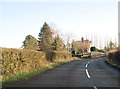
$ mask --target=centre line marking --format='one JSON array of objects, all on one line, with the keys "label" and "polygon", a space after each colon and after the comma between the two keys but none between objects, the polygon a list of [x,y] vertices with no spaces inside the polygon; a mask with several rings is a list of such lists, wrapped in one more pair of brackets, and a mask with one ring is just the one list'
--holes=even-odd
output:
[{"label": "centre line marking", "polygon": [[86,64],[86,69],[88,66],[88,64]]},{"label": "centre line marking", "polygon": [[86,68],[86,73],[88,77],[89,79],[90,77],[90,76],[87,69]]},{"label": "centre line marking", "polygon": [[98,87],[94,86],[93,85],[94,89],[98,89],[96,88]]}]

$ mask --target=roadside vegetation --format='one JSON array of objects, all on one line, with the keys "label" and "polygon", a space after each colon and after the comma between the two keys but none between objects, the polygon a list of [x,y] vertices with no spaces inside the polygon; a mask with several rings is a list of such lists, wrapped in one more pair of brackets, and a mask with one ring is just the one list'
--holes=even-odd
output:
[{"label": "roadside vegetation", "polygon": [[[4,48],[2,48],[2,80],[3,86],[7,86],[7,85],[15,83],[15,82],[30,78],[31,77],[35,75],[45,71],[49,69],[53,69],[53,68],[62,64],[67,63],[72,61],[81,60],[79,59],[72,58],[72,54],[68,51],[67,52],[66,46],[64,42],[61,37],[60,37],[58,33],[56,34],[55,35],[55,31],[51,29],[49,25],[45,22],[41,28],[39,33],[38,36],[38,40],[33,36],[32,35],[28,35],[26,36],[24,41],[23,42],[22,49]],[[69,45],[68,41],[67,42]]]},{"label": "roadside vegetation", "polygon": [[91,52],[91,58],[93,59],[103,57],[107,56],[106,55],[107,51],[99,49],[95,47],[92,47],[90,48]]},{"label": "roadside vegetation", "polygon": [[[11,84],[15,83],[19,81],[27,79],[38,74],[48,70],[51,69],[55,68],[55,67],[63,64],[66,63],[79,60],[83,60],[82,59],[74,57],[71,56],[73,56],[72,54],[80,56],[80,58],[84,51],[84,56],[85,55],[89,56],[92,58],[96,58],[105,56],[106,52],[105,50],[100,50],[94,47],[91,48],[91,52],[92,51],[90,55],[86,52],[85,53],[84,50],[86,49],[87,45],[84,46],[82,43],[81,47],[76,45],[74,41],[72,45],[73,46],[72,53],[71,52],[71,47],[69,42],[70,38],[70,36],[69,35],[66,42],[64,42],[58,33],[54,33],[56,32],[45,22],[41,28],[39,33],[38,35],[38,39],[31,35],[28,35],[26,36],[21,49],[6,48],[2,48],[2,80],[3,86],[7,86]],[[114,60],[112,59],[108,60],[112,63],[111,60]],[[82,47],[83,49],[80,48]],[[112,45],[111,47],[113,47]],[[117,60],[116,58],[115,60]],[[117,63],[116,61],[115,63]],[[100,55],[101,54],[103,55]]]},{"label": "roadside vegetation", "polygon": [[107,53],[107,51],[105,50],[99,49],[95,47],[92,47],[90,48],[91,52],[98,52]]},{"label": "roadside vegetation", "polygon": [[[52,60],[52,62],[47,60],[46,58],[46,54],[43,52],[36,51],[32,50],[24,49],[25,50],[21,49],[12,49],[4,48],[2,49],[3,63],[2,78],[2,82],[3,86],[7,86],[16,82],[27,79],[38,74],[48,70],[51,69],[55,68],[55,67],[65,63],[67,63],[72,61],[81,60],[76,58],[71,58],[71,53],[66,52],[68,53],[65,54],[70,54],[68,55],[64,55],[65,51],[63,55],[62,52],[58,52],[58,54],[53,56],[55,59]],[[69,59],[65,59],[66,58],[70,58]],[[61,58],[65,58],[63,59]]]},{"label": "roadside vegetation", "polygon": [[107,63],[115,67],[120,69],[120,46],[117,47],[116,44],[111,41],[110,41],[107,47],[105,47],[105,49],[107,52],[107,57],[108,59],[106,61]]},{"label": "roadside vegetation", "polygon": [[107,57],[108,55],[108,58],[106,62],[115,67],[119,68],[120,70],[120,51],[116,50],[111,50],[109,51]]}]

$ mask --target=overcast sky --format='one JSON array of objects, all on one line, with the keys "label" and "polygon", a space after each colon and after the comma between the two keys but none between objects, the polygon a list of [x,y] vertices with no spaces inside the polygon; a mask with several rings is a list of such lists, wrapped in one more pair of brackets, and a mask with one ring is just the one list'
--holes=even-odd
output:
[{"label": "overcast sky", "polygon": [[22,42],[24,41],[26,36],[30,34],[37,38],[38,38],[38,34],[40,31],[40,29],[45,21],[50,25],[56,24],[56,27],[62,35],[63,40],[66,33],[72,33],[72,35],[71,39],[77,40],[81,40],[81,37],[88,38],[88,39],[93,41],[93,45],[100,47],[101,43],[103,48],[107,39],[115,41],[115,37],[117,41],[118,39],[118,0],[56,0],[43,0],[29,0],[29,3],[28,0],[8,0],[0,1],[0,20],[0,24],[2,24],[0,27],[0,45],[1,47],[14,48],[19,48],[22,46]]}]

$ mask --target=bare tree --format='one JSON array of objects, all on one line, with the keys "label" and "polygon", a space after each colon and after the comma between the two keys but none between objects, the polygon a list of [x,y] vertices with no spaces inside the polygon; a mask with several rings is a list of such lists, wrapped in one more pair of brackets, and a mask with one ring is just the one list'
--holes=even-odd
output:
[{"label": "bare tree", "polygon": [[70,32],[65,34],[66,47],[67,51],[70,51],[71,45],[70,46],[70,41],[72,37],[72,33]]},{"label": "bare tree", "polygon": [[52,23],[51,22],[49,26],[51,27],[51,31],[52,31],[54,35],[52,36],[56,37],[57,35],[58,33],[59,35],[59,30],[57,28],[56,24]]}]

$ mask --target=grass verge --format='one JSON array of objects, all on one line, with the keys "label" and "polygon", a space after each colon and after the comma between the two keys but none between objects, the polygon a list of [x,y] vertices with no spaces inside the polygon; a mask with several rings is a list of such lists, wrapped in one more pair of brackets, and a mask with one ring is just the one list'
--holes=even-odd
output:
[{"label": "grass verge", "polygon": [[76,58],[78,59],[74,58],[76,59],[71,58],[73,59],[64,59],[56,60],[55,62],[49,63],[51,64],[45,67],[41,67],[40,69],[34,70],[30,72],[19,73],[14,75],[10,75],[2,78],[2,86],[5,87],[10,86],[8,85],[15,84],[17,82],[25,80],[30,78],[31,77],[35,76],[36,75],[44,72],[48,70],[53,69],[56,67],[61,65],[67,63],[79,60],[83,60],[81,59]]},{"label": "grass verge", "polygon": [[107,59],[105,62],[113,67],[118,69],[119,71],[120,69],[120,65],[119,65],[112,63]]},{"label": "grass verge", "polygon": [[107,57],[104,55],[100,56],[93,56],[90,58],[94,59],[98,58]]}]

